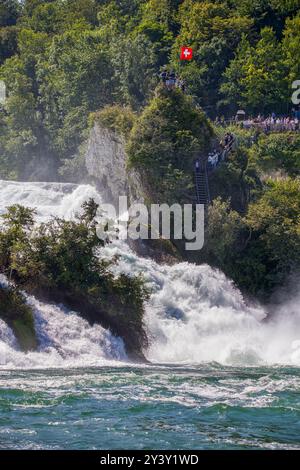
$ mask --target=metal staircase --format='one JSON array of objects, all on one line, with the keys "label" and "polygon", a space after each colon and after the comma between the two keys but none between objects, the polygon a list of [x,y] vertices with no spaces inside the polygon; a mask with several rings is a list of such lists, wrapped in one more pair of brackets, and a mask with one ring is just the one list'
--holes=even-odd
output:
[{"label": "metal staircase", "polygon": [[207,162],[202,160],[203,161],[197,161],[195,167],[195,174],[196,194],[197,204],[209,205],[211,201],[210,196],[208,176]]}]

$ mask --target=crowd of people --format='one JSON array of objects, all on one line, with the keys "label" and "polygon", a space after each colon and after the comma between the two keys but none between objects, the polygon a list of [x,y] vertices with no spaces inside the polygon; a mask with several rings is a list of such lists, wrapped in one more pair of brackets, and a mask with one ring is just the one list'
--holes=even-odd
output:
[{"label": "crowd of people", "polygon": [[289,116],[276,116],[273,112],[273,114],[267,117],[260,115],[254,118],[246,118],[246,117],[242,119],[237,116],[229,121],[229,122],[222,118],[217,117],[215,121],[216,125],[220,125],[225,126],[229,124],[237,124],[242,127],[246,129],[255,129],[260,130],[266,133],[273,132],[295,132],[300,130],[300,117],[296,111],[293,115]]},{"label": "crowd of people", "polygon": [[283,117],[277,117],[273,115],[266,118],[259,116],[254,119],[249,119],[242,122],[242,124],[245,129],[250,128],[258,128],[267,133],[270,132],[285,132],[292,131],[294,132],[299,130],[299,119],[296,117],[289,117],[291,116]]},{"label": "crowd of people", "polygon": [[222,140],[221,139],[220,146],[220,150],[215,149],[213,152],[209,153],[208,158],[208,164],[210,169],[216,169],[221,162],[224,161],[228,153],[232,148],[235,141],[235,137],[234,136],[231,132],[227,132]]},{"label": "crowd of people", "polygon": [[164,85],[170,90],[176,88],[180,88],[184,93],[186,90],[185,82],[179,77],[177,77],[175,72],[173,71],[169,71],[165,70],[161,72],[160,77]]}]

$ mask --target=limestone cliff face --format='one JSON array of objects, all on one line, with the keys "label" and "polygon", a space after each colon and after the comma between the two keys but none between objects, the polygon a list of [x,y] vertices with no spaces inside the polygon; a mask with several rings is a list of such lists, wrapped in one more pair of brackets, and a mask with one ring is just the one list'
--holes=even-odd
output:
[{"label": "limestone cliff face", "polygon": [[96,123],[91,131],[86,157],[86,166],[88,173],[95,181],[102,195],[105,202],[116,202],[119,196],[123,196],[128,194],[128,189],[126,171],[126,158],[123,139],[118,136],[115,132],[104,128]]},{"label": "limestone cliff face", "polygon": [[114,203],[117,204],[119,196],[128,196],[131,203],[143,200],[140,178],[138,174],[132,171],[128,172],[126,166],[126,162],[125,143],[123,138],[118,135],[115,131],[102,127],[99,123],[95,123],[90,135],[88,147],[86,154],[86,167],[88,174],[97,186],[102,195],[104,202]]}]

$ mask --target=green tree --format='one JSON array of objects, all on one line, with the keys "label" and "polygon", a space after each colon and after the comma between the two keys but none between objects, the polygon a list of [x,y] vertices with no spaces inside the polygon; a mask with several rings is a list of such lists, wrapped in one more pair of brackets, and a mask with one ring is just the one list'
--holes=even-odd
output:
[{"label": "green tree", "polygon": [[17,27],[13,26],[11,27],[0,28],[0,65],[8,58],[15,54],[17,49]]},{"label": "green tree", "polygon": [[210,262],[213,265],[217,266],[226,271],[236,255],[238,251],[238,241],[240,233],[243,228],[243,222],[241,216],[235,211],[231,210],[229,201],[222,201],[221,198],[216,198],[213,203],[209,208],[208,213],[208,223],[205,232],[205,243],[202,255],[205,258],[206,262]]},{"label": "green tree", "polygon": [[144,34],[140,34],[132,38],[127,38],[116,41],[111,48],[112,56],[112,64],[115,72],[116,88],[116,94],[120,102],[130,106],[134,109],[139,109],[146,104],[158,80],[159,65],[156,58],[155,48],[149,39]]},{"label": "green tree", "polygon": [[[221,90],[232,100],[235,97],[238,101],[236,107],[241,106],[246,107],[253,112],[266,112],[277,111],[286,112],[289,101],[289,86],[286,78],[287,72],[283,59],[282,47],[276,39],[274,31],[270,28],[264,28],[261,32],[261,38],[255,47],[248,45],[244,42],[242,46],[238,51],[236,57],[231,63],[225,74],[225,84]],[[233,86],[237,86],[237,91],[233,92]]]},{"label": "green tree", "polygon": [[[219,91],[223,73],[233,57],[233,53],[240,41],[243,34],[248,34],[252,26],[252,20],[245,16],[238,16],[234,10],[224,2],[197,2],[193,0],[185,0],[180,7],[178,16],[180,27],[179,34],[175,40],[172,50],[172,64],[187,83],[189,91],[196,97],[200,105],[204,107],[209,113],[214,114],[217,105],[221,98]],[[187,63],[179,63],[179,50],[184,44],[193,47],[194,61]]]},{"label": "green tree", "polygon": [[299,55],[300,47],[300,14],[294,18],[288,19],[286,23],[286,27],[284,31],[283,48],[285,63],[288,68],[289,72],[290,88],[293,81],[300,79],[300,53]]},{"label": "green tree", "polygon": [[253,294],[271,292],[277,287],[283,284],[287,277],[299,269],[300,261],[300,188],[299,181],[289,179],[281,181],[270,181],[267,189],[261,198],[250,206],[245,222],[249,231],[248,241],[242,257],[236,263],[236,275],[240,276],[241,285],[251,291]]},{"label": "green tree", "polygon": [[257,143],[251,148],[250,155],[251,161],[263,172],[268,172],[284,170],[290,177],[295,177],[300,175],[300,139],[298,135],[294,133],[285,133],[281,134],[261,135]]}]

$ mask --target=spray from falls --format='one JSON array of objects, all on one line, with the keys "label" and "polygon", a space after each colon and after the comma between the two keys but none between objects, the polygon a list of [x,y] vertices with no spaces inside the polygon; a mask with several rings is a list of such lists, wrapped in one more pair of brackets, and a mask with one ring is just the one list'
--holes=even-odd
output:
[{"label": "spray from falls", "polygon": [[[224,274],[205,265],[199,266],[187,263],[180,263],[174,266],[159,265],[155,261],[139,257],[131,251],[125,241],[117,241],[103,249],[103,254],[108,257],[119,254],[121,259],[114,269],[116,273],[124,272],[131,275],[142,273],[153,293],[146,307],[145,321],[151,347],[145,353],[149,360],[156,363],[173,363],[196,364],[204,362],[217,362],[228,365],[264,365],[283,364],[300,365],[300,295],[275,310],[270,321],[265,322],[266,314],[263,308],[246,304],[241,294]],[[26,355],[17,350],[12,333],[4,323],[0,322],[0,363],[8,367],[48,367],[92,365],[99,365],[118,360],[126,360],[122,341],[99,326],[90,326],[75,313],[65,311],[62,307],[40,303],[32,298],[27,298],[34,308],[37,329],[41,345],[40,351]],[[8,205],[19,204],[37,208],[38,220],[43,221],[52,215],[71,219],[80,209],[82,203],[90,198],[101,201],[100,196],[92,186],[55,183],[28,183],[0,182],[0,214]]]},{"label": "spray from falls", "polygon": [[91,185],[76,185],[69,183],[22,183],[10,181],[0,181],[0,214],[5,212],[6,207],[17,204],[36,209],[37,213],[37,219],[40,221],[46,221],[52,216],[68,219],[73,218],[80,209],[83,203],[92,197],[97,203],[101,201],[99,193]]},{"label": "spray from falls", "polygon": [[247,366],[283,364],[300,365],[300,295],[273,310],[271,319],[267,319],[267,315],[263,307],[247,305],[237,287],[222,273],[206,265],[199,266],[187,263],[180,263],[174,266],[158,265],[155,261],[137,257],[134,253],[126,251],[120,242],[113,247],[106,248],[107,256],[113,254],[121,257],[115,272],[142,273],[153,293],[146,307],[146,324],[150,343],[150,347],[146,354],[150,361],[156,363],[196,364],[212,362],[216,362],[227,365],[243,365]]},{"label": "spray from falls", "polygon": [[[120,338],[116,338],[107,330],[98,325],[90,326],[87,322],[74,312],[68,310],[61,306],[43,303],[38,301],[32,296],[25,296],[28,304],[33,310],[35,322],[35,328],[39,344],[39,351],[25,354],[19,350],[17,342],[12,331],[4,322],[0,320],[0,368],[10,369],[21,368],[84,367],[110,365],[115,365],[117,361],[126,361],[126,355],[123,342]],[[8,283],[4,276],[0,276],[0,285],[7,287]]]}]

